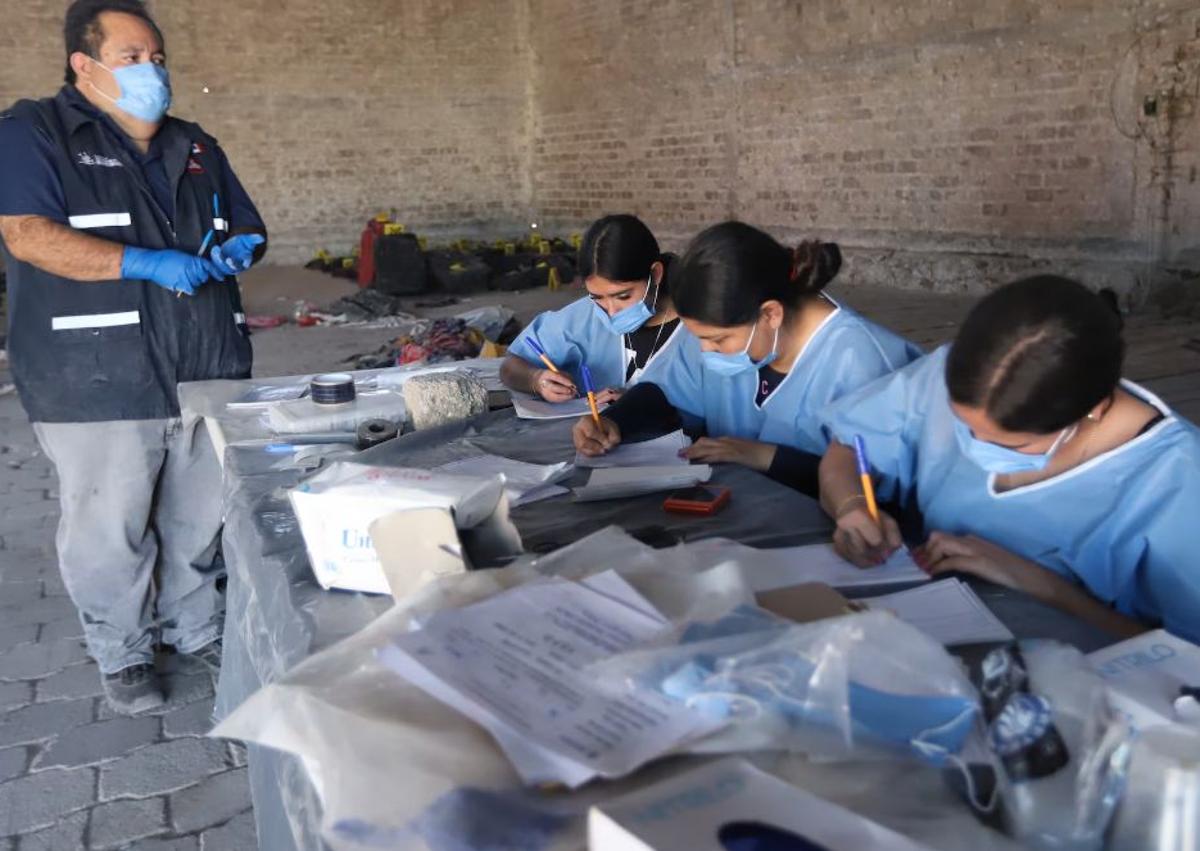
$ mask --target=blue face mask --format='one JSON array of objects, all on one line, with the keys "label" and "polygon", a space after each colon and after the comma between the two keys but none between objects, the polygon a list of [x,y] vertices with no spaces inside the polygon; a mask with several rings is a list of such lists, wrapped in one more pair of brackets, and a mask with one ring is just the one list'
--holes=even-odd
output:
[{"label": "blue face mask", "polygon": [[112,69],[93,59],[96,64],[111,72],[121,91],[121,96],[115,100],[93,85],[96,91],[115,104],[118,108],[132,116],[148,123],[157,123],[165,115],[171,104],[171,92],[169,74],[165,67],[152,62],[135,64]]},{"label": "blue face mask", "polygon": [[1045,453],[1037,454],[1029,454],[977,439],[967,426],[956,415],[953,419],[953,428],[961,451],[972,461],[987,472],[1004,475],[1044,470],[1056,452],[1075,434],[1076,430],[1074,426],[1064,429]]},{"label": "blue face mask", "polygon": [[777,357],[778,353],[779,329],[776,329],[771,352],[760,361],[754,362],[748,353],[758,326],[756,322],[746,346],[741,352],[730,354],[714,351],[705,351],[701,353],[702,361],[704,368],[722,376],[735,376],[751,370],[757,370],[773,362]]},{"label": "blue face mask", "polygon": [[620,335],[630,334],[642,327],[653,315],[656,308],[659,286],[652,283],[652,274],[647,281],[647,296],[651,286],[655,286],[655,293],[654,300],[650,306],[646,305],[645,296],[636,304],[622,310],[611,316],[597,304],[597,308],[603,315],[613,333]]}]

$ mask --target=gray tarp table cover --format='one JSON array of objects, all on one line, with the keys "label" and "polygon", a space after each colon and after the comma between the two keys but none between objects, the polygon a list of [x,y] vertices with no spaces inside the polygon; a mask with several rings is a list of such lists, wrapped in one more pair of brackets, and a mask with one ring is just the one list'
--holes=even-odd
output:
[{"label": "gray tarp table cover", "polygon": [[[311,468],[293,466],[289,458],[234,443],[225,450],[225,513],[224,552],[228,573],[225,657],[218,686],[216,713],[222,719],[262,686],[275,681],[298,662],[352,634],[390,606],[389,598],[320,589],[312,576],[303,542],[284,490],[311,473]],[[786,546],[828,539],[829,523],[814,501],[743,467],[717,466],[712,482],[732,488],[734,496],[726,511],[708,519],[667,514],[661,510],[662,495],[594,503],[573,503],[565,496],[521,507],[511,514],[528,551],[548,552],[609,525],[617,525],[656,545],[719,535],[758,547]],[[497,411],[468,422],[412,434],[354,456],[355,460],[383,465],[427,468],[486,452],[536,463],[552,463],[571,457],[570,420],[543,422],[520,421],[510,411]],[[261,848],[270,849],[320,849],[321,806],[304,767],[297,757],[250,745],[249,771]],[[1018,637],[1055,637],[1089,651],[1112,642],[1112,638],[1018,593],[982,583],[974,583],[984,600]],[[202,394],[192,394],[193,411],[212,417],[221,415],[209,381]],[[568,484],[582,482],[588,473],[579,470]],[[227,386],[218,395],[233,398]],[[243,434],[252,431],[243,420]]]}]

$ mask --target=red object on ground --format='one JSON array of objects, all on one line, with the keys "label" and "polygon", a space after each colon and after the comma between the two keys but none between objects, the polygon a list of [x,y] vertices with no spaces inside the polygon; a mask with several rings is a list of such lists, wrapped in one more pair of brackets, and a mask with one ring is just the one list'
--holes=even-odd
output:
[{"label": "red object on ground", "polygon": [[375,219],[371,219],[362,233],[360,241],[360,251],[357,268],[357,281],[360,288],[368,288],[374,283],[376,270],[375,263],[374,248],[376,239],[383,234],[385,223]]},{"label": "red object on ground", "polygon": [[276,315],[250,315],[245,318],[247,326],[254,329],[261,329],[277,327],[283,325],[288,321],[286,316]]},{"label": "red object on ground", "polygon": [[319,321],[316,317],[306,314],[296,319],[296,325],[303,327],[309,327],[317,325]]}]

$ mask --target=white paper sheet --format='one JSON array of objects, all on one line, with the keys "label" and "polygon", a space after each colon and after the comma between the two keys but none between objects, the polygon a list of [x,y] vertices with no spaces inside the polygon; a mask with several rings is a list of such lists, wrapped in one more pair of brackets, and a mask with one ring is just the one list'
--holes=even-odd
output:
[{"label": "white paper sheet", "polygon": [[618,467],[592,469],[587,485],[573,489],[575,501],[594,501],[635,496],[693,486],[709,480],[712,472],[710,465],[673,465],[667,466]]},{"label": "white paper sheet", "polygon": [[623,698],[606,695],[582,671],[591,663],[629,649],[652,638],[667,626],[650,604],[621,579],[597,579],[600,590],[556,577],[516,588],[477,604],[436,614],[418,631],[399,637],[378,653],[382,663],[489,730],[527,784],[557,781],[575,788],[596,776],[617,777],[695,737],[713,731],[718,725],[650,690]]},{"label": "white paper sheet", "polygon": [[[516,392],[510,392],[516,414],[521,419],[545,420],[575,418],[589,415],[591,411],[587,397],[582,397],[560,403],[552,403],[530,395]],[[600,405],[600,410],[604,409],[606,405]]]},{"label": "white paper sheet", "polygon": [[577,454],[574,462],[577,467],[593,468],[652,466],[681,466],[690,463],[687,459],[680,456],[681,452],[691,446],[692,441],[680,430],[652,440],[635,443],[623,443],[604,455],[594,457]]},{"label": "white paper sheet", "polygon": [[818,544],[770,549],[756,549],[727,539],[715,538],[685,544],[685,548],[707,563],[725,560],[735,561],[742,566],[748,582],[756,594],[805,582],[821,582],[837,588],[857,587],[901,583],[927,582],[930,577],[915,564],[906,550],[901,547],[883,566],[861,569],[839,557],[830,544]]},{"label": "white paper sheet", "polygon": [[513,508],[555,496],[569,493],[568,489],[555,484],[570,475],[572,471],[571,465],[565,462],[551,465],[539,465],[520,461],[501,456],[484,454],[448,463],[435,468],[433,472],[476,477],[489,477],[502,474],[505,479],[505,491]]},{"label": "white paper sheet", "polygon": [[955,578],[932,582],[920,587],[861,600],[874,609],[887,610],[947,646],[986,642],[1012,641],[1014,635],[991,611],[967,584]]}]

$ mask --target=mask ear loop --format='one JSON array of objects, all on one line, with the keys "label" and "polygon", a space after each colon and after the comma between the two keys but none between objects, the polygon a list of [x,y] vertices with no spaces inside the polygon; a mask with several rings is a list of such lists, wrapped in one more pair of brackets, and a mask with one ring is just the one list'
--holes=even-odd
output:
[{"label": "mask ear loop", "polygon": [[969,707],[949,721],[939,726],[925,730],[910,740],[910,746],[920,754],[934,760],[943,761],[957,769],[964,777],[968,799],[972,807],[984,814],[991,814],[995,808],[999,795],[999,782],[994,784],[991,795],[986,803],[981,803],[978,799],[978,790],[968,764],[958,756],[943,746],[924,741],[924,737],[953,729],[963,720],[974,715],[976,711],[976,707]]}]

